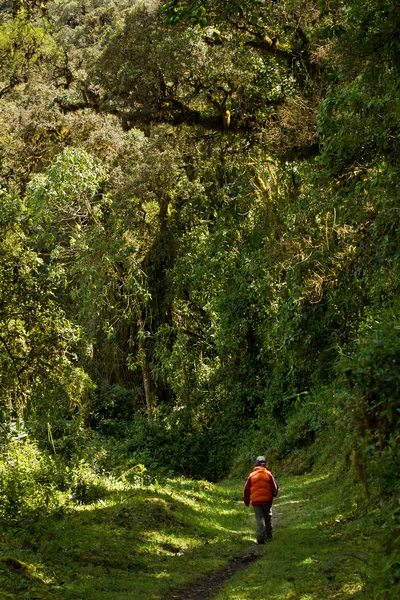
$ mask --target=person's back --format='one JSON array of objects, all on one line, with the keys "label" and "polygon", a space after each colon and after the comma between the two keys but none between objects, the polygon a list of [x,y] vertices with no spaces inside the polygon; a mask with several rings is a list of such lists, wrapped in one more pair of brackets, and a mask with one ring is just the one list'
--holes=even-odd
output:
[{"label": "person's back", "polygon": [[273,538],[272,524],[271,520],[272,514],[272,503],[278,492],[278,486],[272,474],[267,467],[265,456],[258,456],[256,462],[256,466],[247,478],[244,488],[244,495],[243,499],[246,506],[249,506],[250,500],[254,509],[256,518],[256,535],[258,544],[263,544]]}]

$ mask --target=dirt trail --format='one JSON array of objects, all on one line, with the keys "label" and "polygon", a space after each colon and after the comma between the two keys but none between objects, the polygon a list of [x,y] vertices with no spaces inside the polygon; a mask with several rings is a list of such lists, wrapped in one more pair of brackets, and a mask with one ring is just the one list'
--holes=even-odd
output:
[{"label": "dirt trail", "polygon": [[228,564],[213,574],[203,579],[197,583],[191,585],[164,598],[164,600],[209,600],[223,585],[230,578],[239,571],[245,568],[262,556],[262,553],[256,545],[248,547],[248,549],[234,556],[228,563]]}]

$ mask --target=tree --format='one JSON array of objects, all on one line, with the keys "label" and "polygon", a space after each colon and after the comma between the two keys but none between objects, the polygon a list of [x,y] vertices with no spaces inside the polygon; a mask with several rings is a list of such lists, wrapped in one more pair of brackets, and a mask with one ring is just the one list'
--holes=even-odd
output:
[{"label": "tree", "polygon": [[[48,390],[50,406],[61,400],[63,394],[68,397],[67,388],[74,368],[73,351],[79,337],[79,330],[68,321],[54,294],[57,287],[57,275],[48,267],[40,256],[31,249],[28,236],[29,228],[29,214],[22,203],[2,189],[1,199],[2,207],[0,223],[1,264],[0,271],[0,316],[1,408],[3,412],[20,413],[36,394]],[[70,398],[71,402],[79,402],[78,398]]]}]

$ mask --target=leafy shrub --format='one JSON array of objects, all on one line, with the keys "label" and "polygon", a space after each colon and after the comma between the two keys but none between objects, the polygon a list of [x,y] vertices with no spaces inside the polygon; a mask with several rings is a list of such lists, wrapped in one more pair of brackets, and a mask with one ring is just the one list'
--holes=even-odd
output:
[{"label": "leafy shrub", "polygon": [[[102,434],[85,426],[82,415],[78,413],[74,417],[56,416],[51,420],[51,442],[49,437],[47,418],[40,423],[35,422],[33,426],[29,423],[30,433],[38,440],[39,448],[55,453],[54,460],[59,466],[58,472],[60,488],[65,491],[69,485],[65,480],[65,465],[71,470],[82,461],[87,462],[96,474],[106,474],[114,470],[119,471],[119,466],[124,464],[129,456],[127,449],[127,444],[125,440]],[[121,422],[116,421],[115,427]]]},{"label": "leafy shrub", "polygon": [[400,470],[400,444],[399,429],[400,407],[400,322],[395,311],[385,311],[367,319],[360,330],[359,338],[353,348],[353,353],[342,361],[343,371],[346,377],[348,388],[347,403],[344,408],[352,418],[352,423],[354,434],[354,466],[369,498],[380,504],[379,517],[386,539],[385,545],[386,563],[382,573],[382,580],[376,583],[381,590],[387,589],[388,593],[384,597],[393,598],[398,596],[390,591],[398,588],[400,576],[400,553],[398,543],[398,535],[400,523],[400,513],[398,503],[400,488],[398,474]]},{"label": "leafy shrub", "polygon": [[78,504],[89,504],[106,497],[109,491],[109,487],[105,478],[96,473],[83,458],[74,468],[69,470],[67,466],[67,478],[71,499]]},{"label": "leafy shrub", "polygon": [[95,392],[92,400],[89,418],[91,427],[106,434],[118,437],[123,436],[124,431],[123,422],[131,422],[133,416],[139,409],[140,403],[134,390],[130,390],[118,385],[103,384],[98,386]]},{"label": "leafy shrub", "polygon": [[23,442],[12,441],[3,447],[0,459],[0,515],[7,520],[16,520],[30,513],[38,511],[49,511],[59,507],[61,498],[57,485],[57,467],[54,460],[46,454],[39,451],[37,444],[27,439]]},{"label": "leafy shrub", "polygon": [[352,406],[346,407],[354,416],[356,434],[356,458],[359,469],[363,471],[364,483],[374,485],[379,493],[397,488],[400,463],[400,442],[398,436],[400,413],[400,322],[393,313],[386,313],[367,321],[361,329],[359,339],[354,346],[351,356],[343,361],[343,370],[346,376],[350,392],[349,397]]},{"label": "leafy shrub", "polygon": [[136,416],[130,427],[128,436],[126,440],[126,448],[130,455],[131,462],[143,464],[149,469],[149,475],[154,472],[166,474],[175,473],[196,478],[207,478],[213,481],[218,479],[227,474],[231,459],[231,448],[233,447],[236,431],[226,426],[226,422],[216,420],[210,428],[200,428],[196,430],[186,427],[173,425],[167,421],[150,421],[144,417]]}]

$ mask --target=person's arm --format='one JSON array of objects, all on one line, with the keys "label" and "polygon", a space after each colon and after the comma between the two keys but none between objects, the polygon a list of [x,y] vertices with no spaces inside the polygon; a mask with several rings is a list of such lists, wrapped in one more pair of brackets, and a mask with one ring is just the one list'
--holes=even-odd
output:
[{"label": "person's arm", "polygon": [[250,476],[249,476],[246,481],[244,488],[243,499],[245,505],[248,506],[249,506],[250,502],[251,486],[251,480]]}]

